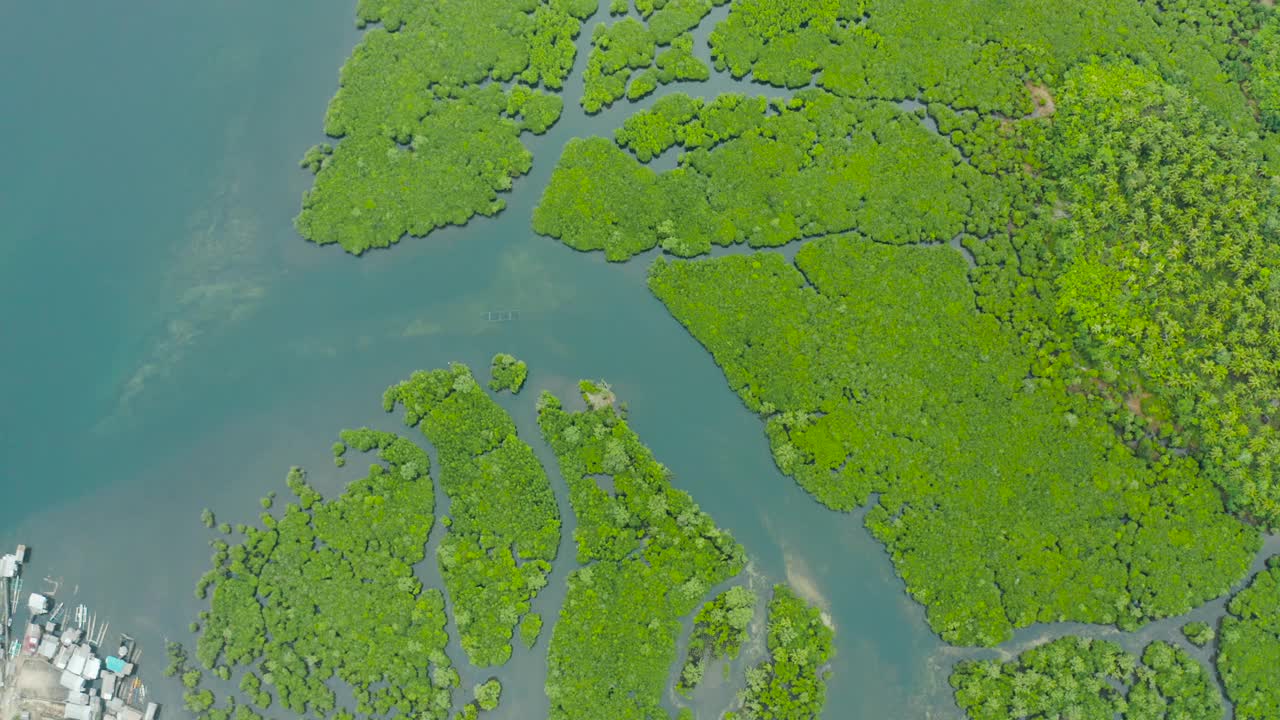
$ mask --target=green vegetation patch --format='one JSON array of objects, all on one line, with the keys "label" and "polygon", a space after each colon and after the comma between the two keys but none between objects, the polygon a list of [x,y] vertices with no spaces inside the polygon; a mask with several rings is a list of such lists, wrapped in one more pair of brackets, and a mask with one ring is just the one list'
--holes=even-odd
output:
[{"label": "green vegetation patch", "polygon": [[1127,720],[1220,720],[1223,715],[1222,699],[1211,676],[1203,666],[1180,649],[1163,641],[1147,645],[1140,662],[1113,642],[1068,636],[1026,651],[1016,659],[1002,663],[996,660],[959,662],[950,678],[959,705],[973,720],[1018,720],[1022,718],[1123,718]]},{"label": "green vegetation patch", "polygon": [[[215,539],[212,571],[201,583],[214,586],[212,601],[197,642],[196,655],[202,665],[229,679],[229,668],[246,668],[239,685],[260,708],[269,706],[273,689],[281,707],[291,714],[325,716],[335,711],[334,678],[351,687],[359,714],[383,716],[393,709],[405,716],[446,719],[457,677],[444,650],[446,644],[444,600],[439,591],[422,588],[411,567],[423,559],[425,543],[433,524],[434,496],[427,455],[412,442],[389,433],[363,430],[364,450],[376,449],[384,464],[372,464],[366,476],[350,483],[339,497],[326,501],[307,484],[300,469],[291,469],[287,482],[295,497],[279,518],[263,513],[263,527],[244,527],[244,540],[234,546]],[[189,688],[188,707],[197,714],[210,710],[215,700],[210,690],[195,691],[198,674]],[[251,710],[235,708],[236,718]],[[230,705],[215,712],[230,714]],[[344,710],[334,717],[351,717]]]},{"label": "green vegetation patch", "polygon": [[[694,40],[691,32],[715,5],[724,4],[728,0],[642,0],[636,3],[636,10],[644,20],[628,16],[611,24],[597,24],[592,35],[592,47],[584,74],[584,93],[580,103],[586,112],[594,114],[624,97],[634,101],[652,92],[658,85],[679,81],[706,81],[710,76],[710,68],[692,52]],[[612,15],[627,13],[627,3],[623,0],[611,8]]]},{"label": "green vegetation patch", "polygon": [[1249,44],[1249,71],[1247,85],[1250,93],[1257,103],[1261,122],[1270,131],[1280,130],[1280,17],[1273,13],[1269,15]]},{"label": "green vegetation patch", "polygon": [[409,380],[387,390],[383,405],[389,412],[397,405],[404,407],[406,425],[418,425],[439,454],[442,490],[448,495],[451,524],[439,547],[437,557],[463,647],[472,663],[480,668],[503,664],[510,658],[513,633],[539,590],[545,586],[560,540],[560,514],[548,478],[530,447],[516,436],[516,427],[506,412],[477,384],[467,366],[455,363],[447,369],[414,373]]},{"label": "green vegetation patch", "polygon": [[747,685],[741,696],[742,709],[726,714],[725,720],[806,720],[819,717],[826,699],[825,666],[834,655],[832,630],[822,619],[820,611],[797,596],[785,585],[776,585],[769,605],[768,638],[769,660],[747,670]]},{"label": "green vegetation patch", "polygon": [[1181,629],[1183,634],[1189,642],[1198,647],[1204,647],[1214,640],[1216,636],[1214,628],[1206,623],[1197,621],[1185,624]]},{"label": "green vegetation patch", "polygon": [[[395,243],[405,234],[424,236],[432,230],[451,224],[462,224],[476,214],[494,215],[506,205],[497,192],[511,188],[511,179],[529,172],[533,157],[519,140],[522,125],[506,114],[510,100],[497,85],[459,91],[455,98],[429,100],[429,111],[403,140],[383,133],[350,134],[334,148],[322,145],[318,155],[309,154],[303,162],[317,174],[315,186],[304,195],[302,211],[295,222],[301,235],[320,244],[336,242],[353,254]],[[547,119],[539,119],[539,128],[548,125]]]},{"label": "green vegetation patch", "polygon": [[972,167],[952,145],[891,103],[845,100],[821,91],[805,91],[782,103],[728,96],[709,102],[673,95],[625,124],[617,141],[646,160],[680,142],[686,149],[675,169],[658,174],[604,138],[574,139],[566,147],[532,219],[534,230],[582,251],[604,250],[608,260],[621,261],[660,245],[668,252],[684,257],[707,253],[713,245],[778,246],[805,237],[857,229],[890,243],[946,241],[964,231],[985,235],[996,216],[992,203],[974,204],[972,198],[991,194],[995,182]]},{"label": "green vegetation patch", "polygon": [[706,81],[710,76],[710,70],[704,62],[693,53],[694,40],[691,34],[684,34],[674,39],[668,48],[659,51],[655,60],[656,80],[663,85],[679,81],[697,82]]},{"label": "green vegetation patch", "polygon": [[744,586],[735,586],[722,592],[703,606],[695,617],[694,626],[685,660],[676,689],[685,694],[697,687],[704,675],[710,661],[722,659],[736,659],[742,645],[746,641],[758,598],[754,592]]},{"label": "green vegetation patch", "polygon": [[1269,720],[1280,716],[1280,556],[1269,559],[1267,569],[1257,574],[1249,586],[1231,600],[1221,626],[1221,635],[1217,664],[1228,697],[1234,705],[1235,718],[1239,720]]},{"label": "green vegetation patch", "polygon": [[490,679],[474,687],[474,694],[476,703],[480,710],[494,710],[499,704],[502,688],[500,681],[496,678],[490,678]]},{"label": "green vegetation patch", "polygon": [[634,70],[647,68],[652,64],[656,46],[655,39],[642,22],[633,18],[625,18],[609,25],[599,23],[593,32],[592,39],[593,46],[584,75],[585,88],[581,104],[588,113],[595,113],[626,95],[626,88]]},{"label": "green vegetation patch", "polygon": [[342,141],[311,148],[301,163],[316,173],[315,186],[305,194],[296,225],[303,237],[321,244],[338,243],[352,254],[396,243],[405,233],[420,237],[444,225],[461,224],[477,214],[493,215],[505,206],[497,195],[531,167],[531,155],[519,140],[522,131],[543,132],[560,116],[561,99],[518,86],[508,93],[497,83],[515,80],[526,85],[559,89],[572,66],[580,23],[597,8],[590,0],[528,0],[514,3],[495,0],[448,0],[428,3],[405,0],[361,0],[357,13],[361,24],[382,22],[368,31],[342,69],[339,90],[331,102],[325,120],[325,133]]},{"label": "green vegetation patch", "polygon": [[[661,706],[666,694],[682,617],[692,613],[709,589],[737,574],[745,564],[743,549],[700,510],[688,494],[670,487],[670,471],[657,461],[611,405],[604,389],[584,381],[581,392],[593,409],[566,413],[559,400],[545,392],[539,401],[539,422],[544,436],[555,452],[577,521],[575,533],[578,561],[586,566],[570,574],[567,593],[549,645],[547,691],[551,720],[611,718],[622,720],[669,716]],[[597,478],[610,478],[612,490],[602,488]]]},{"label": "green vegetation patch", "polygon": [[528,613],[521,620],[519,627],[519,633],[522,644],[527,648],[532,648],[536,643],[541,634],[543,627],[543,620],[540,614],[536,613]]},{"label": "green vegetation patch", "polygon": [[772,253],[673,263],[660,258],[650,273],[650,288],[713,356],[746,404],[764,416],[776,463],[819,500],[833,509],[850,510],[879,494],[865,521],[875,536],[885,543],[910,593],[927,607],[930,625],[950,643],[989,645],[1008,639],[1016,626],[1068,620],[1133,628],[1152,618],[1178,615],[1225,591],[1244,574],[1260,540],[1256,531],[1227,514],[1213,486],[1198,475],[1192,461],[1168,455],[1150,464],[1135,457],[1116,437],[1093,401],[1030,375],[1031,360],[1018,338],[976,307],[963,259],[949,248],[893,247],[850,236],[815,239],[800,250],[794,266]]},{"label": "green vegetation patch", "polygon": [[499,353],[492,358],[491,365],[491,379],[489,385],[490,389],[496,391],[507,389],[514,394],[518,393],[523,386],[527,377],[528,372],[526,363],[509,354]]},{"label": "green vegetation patch", "polygon": [[[1256,125],[1244,94],[1224,64],[1239,57],[1240,37],[1252,23],[1232,25],[1227,17],[1218,22],[1206,17],[1205,6],[1242,6],[1242,2],[1212,3],[1066,0],[1052,4],[1031,0],[956,0],[941,4],[928,0],[739,0],[708,37],[717,69],[773,85],[797,88],[813,83],[843,96],[867,98],[915,98],[1017,118],[1035,110],[1032,93],[1035,83],[1054,83],[1073,65],[1094,56],[1114,55],[1141,58],[1181,81],[1225,120],[1241,120],[1243,128]],[[1164,8],[1181,9],[1179,14],[1165,14]]]}]

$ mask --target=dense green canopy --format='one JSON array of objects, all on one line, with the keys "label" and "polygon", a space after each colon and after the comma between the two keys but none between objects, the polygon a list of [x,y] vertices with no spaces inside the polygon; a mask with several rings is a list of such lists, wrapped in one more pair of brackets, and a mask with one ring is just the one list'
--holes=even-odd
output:
[{"label": "dense green canopy", "polygon": [[769,659],[747,671],[747,686],[741,695],[742,709],[725,714],[725,720],[808,720],[818,717],[825,703],[825,665],[834,655],[832,644],[833,632],[823,619],[819,610],[797,596],[786,585],[776,585],[769,604],[768,631]]},{"label": "dense green canopy", "polygon": [[[1033,111],[1032,83],[1055,83],[1073,64],[1105,54],[1138,58],[1178,78],[1223,118],[1244,127],[1256,127],[1245,97],[1231,77],[1231,63],[1241,56],[1237,35],[1256,27],[1257,11],[1250,0],[1219,0],[1207,3],[1075,0],[1048,3],[1034,0],[813,0],[736,0],[726,21],[715,28],[709,38],[717,68],[770,84],[795,88],[814,83],[837,94],[863,98],[914,98],[1016,117]],[[1219,11],[1207,18],[1206,6]]]},{"label": "dense green canopy", "polygon": [[382,22],[368,31],[342,70],[339,89],[326,113],[325,132],[341,142],[317,146],[307,153],[302,164],[317,174],[315,187],[306,194],[296,224],[301,235],[317,243],[337,243],[354,254],[397,242],[405,233],[420,237],[441,226],[464,223],[476,214],[493,215],[505,206],[498,193],[511,187],[512,179],[529,171],[533,157],[520,141],[521,131],[544,132],[559,116],[562,100],[518,86],[507,92],[497,82],[514,81],[559,90],[573,63],[581,22],[597,8],[591,0],[447,0],[438,3],[403,0],[361,0],[358,10],[360,24]]},{"label": "dense green canopy", "polygon": [[1144,649],[1140,662],[1113,642],[1068,636],[1031,649],[1010,661],[972,661],[959,663],[950,677],[960,706],[973,720],[1021,720],[1025,718],[1069,718],[1085,720],[1219,720],[1224,716],[1221,698],[1208,671],[1184,651],[1165,642],[1153,642]]},{"label": "dense green canopy", "polygon": [[1220,648],[1217,657],[1217,666],[1238,720],[1268,720],[1280,716],[1280,556],[1268,560],[1268,568],[1257,575],[1249,586],[1236,595],[1228,605],[1228,615],[1222,620]]},{"label": "dense green canopy", "polygon": [[834,509],[850,510],[879,493],[866,524],[886,544],[909,591],[927,607],[930,623],[949,643],[989,645],[1006,640],[1015,626],[1067,620],[1135,627],[1149,619],[1180,614],[1220,594],[1245,574],[1258,534],[1227,514],[1217,494],[1188,460],[1167,455],[1150,464],[1136,458],[1118,440],[1091,400],[1029,375],[1031,360],[1016,336],[976,309],[962,258],[947,248],[893,247],[852,236],[814,240],[800,250],[794,266],[772,253],[697,261],[656,262],[650,274],[651,289],[714,357],[746,404],[765,416],[776,463],[821,501]]},{"label": "dense green canopy", "polygon": [[[287,481],[296,498],[279,518],[263,513],[263,528],[243,527],[244,540],[232,546],[216,540],[213,569],[201,584],[213,583],[213,597],[197,643],[197,657],[207,669],[247,668],[239,686],[260,708],[271,704],[270,687],[289,714],[325,716],[336,710],[333,677],[350,686],[360,715],[383,715],[393,710],[404,716],[446,719],[458,677],[444,651],[446,643],[444,601],[438,590],[422,588],[411,567],[423,559],[425,542],[433,524],[434,496],[427,455],[410,441],[379,431],[361,430],[362,450],[376,449],[385,465],[372,464],[366,477],[351,482],[339,497],[326,501],[308,485],[298,468],[291,471]],[[193,677],[188,705],[197,713],[208,709],[214,701],[210,691],[193,692],[200,679]]]},{"label": "dense green canopy", "polygon": [[995,193],[995,182],[968,164],[958,150],[922,125],[919,119],[890,103],[845,100],[821,91],[803,91],[790,101],[774,102],[731,95],[709,102],[672,95],[628,121],[618,133],[618,141],[645,161],[678,143],[686,148],[676,169],[656,174],[608,140],[597,138],[570,141],[533,216],[534,229],[579,250],[604,250],[608,259],[620,261],[661,244],[664,250],[683,257],[707,253],[712,246],[746,242],[752,246],[778,246],[800,238],[857,229],[890,243],[945,241],[962,232],[987,233],[1000,202],[975,203],[973,198]]},{"label": "dense green canopy", "polygon": [[1054,129],[1051,165],[1069,216],[1058,245],[1062,260],[1057,303],[1073,324],[1078,345],[1093,365],[1117,370],[1114,382],[1130,393],[1153,392],[1177,428],[1171,433],[1174,444],[1200,449],[1208,473],[1226,489],[1234,507],[1272,521],[1280,518],[1280,434],[1276,429],[1280,400],[1280,222],[1275,185],[1264,177],[1245,144],[1183,93],[1137,67],[1089,65],[1071,74],[1064,88]]},{"label": "dense green canopy", "polygon": [[735,586],[725,590],[703,605],[695,617],[693,630],[686,653],[686,657],[676,689],[686,694],[699,685],[710,661],[736,658],[742,645],[746,641],[758,598],[755,592],[744,586]]}]

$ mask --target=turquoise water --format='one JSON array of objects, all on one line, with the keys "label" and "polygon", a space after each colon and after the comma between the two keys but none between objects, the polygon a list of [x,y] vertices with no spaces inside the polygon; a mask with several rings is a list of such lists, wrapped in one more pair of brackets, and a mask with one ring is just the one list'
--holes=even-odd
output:
[{"label": "turquoise water", "polygon": [[[327,447],[340,428],[372,423],[394,430],[399,421],[380,412],[381,390],[412,371],[456,360],[481,368],[496,351],[514,352],[532,366],[528,390],[507,402],[527,439],[536,438],[532,401],[542,387],[567,396],[579,377],[606,378],[630,408],[632,425],[699,503],[747,547],[762,583],[789,579],[821,597],[839,631],[827,718],[952,717],[943,667],[952,657],[925,627],[922,609],[906,597],[885,554],[853,517],[824,511],[772,466],[761,423],[732,394],[711,359],[644,288],[646,259],[615,267],[531,234],[528,216],[566,138],[611,130],[626,114],[622,107],[591,120],[573,112],[545,138],[531,139],[535,170],[515,186],[508,212],[358,259],[298,240],[290,222],[310,177],[295,167],[304,150],[320,139],[321,120],[342,62],[357,39],[349,0],[179,4],[142,0],[123,4],[72,2],[10,4],[0,25],[0,135],[6,166],[0,177],[0,435],[0,548],[22,541],[33,547],[26,588],[37,590],[43,576],[64,580],[57,598],[84,602],[144,646],[143,665],[153,693],[178,718],[178,686],[160,677],[163,639],[189,639],[185,626],[200,608],[190,589],[207,564],[209,534],[197,522],[204,506],[233,523],[255,517],[257,497],[282,486],[289,465],[305,465],[320,488],[332,490],[355,472],[333,469]],[[537,718],[543,709],[541,643],[532,656],[519,655],[502,675],[508,698],[492,718]],[[538,609],[554,615],[568,563],[562,562]],[[711,684],[702,703],[708,719],[731,690]],[[513,322],[489,322],[486,311],[517,311]]]}]

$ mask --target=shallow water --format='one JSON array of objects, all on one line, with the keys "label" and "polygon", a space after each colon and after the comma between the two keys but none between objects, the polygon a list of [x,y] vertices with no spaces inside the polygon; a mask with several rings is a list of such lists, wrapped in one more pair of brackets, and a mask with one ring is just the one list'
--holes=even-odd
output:
[{"label": "shallow water", "polygon": [[[170,718],[183,716],[178,685],[160,677],[164,638],[190,640],[186,626],[201,607],[190,590],[207,565],[209,533],[197,521],[204,506],[232,524],[257,517],[257,497],[283,488],[287,467],[302,464],[322,491],[333,492],[362,465],[355,456],[344,471],[333,468],[328,448],[338,429],[368,424],[396,430],[400,420],[380,412],[381,391],[414,370],[462,360],[481,373],[494,352],[512,352],[530,363],[526,392],[501,399],[545,461],[552,458],[538,440],[533,404],[540,389],[571,397],[578,377],[605,378],[630,408],[631,424],[698,502],[747,547],[761,584],[789,580],[819,601],[839,630],[826,718],[955,718],[944,675],[956,655],[927,630],[922,609],[905,595],[887,557],[854,516],[825,511],[773,467],[761,423],[742,406],[711,359],[644,287],[648,257],[615,266],[532,234],[528,218],[564,142],[572,136],[610,132],[639,102],[586,118],[576,106],[581,80],[568,83],[566,117],[546,137],[526,139],[536,158],[531,176],[517,181],[506,212],[358,259],[300,241],[290,223],[310,178],[295,165],[314,142],[340,66],[357,40],[349,0],[178,4],[141,0],[128,4],[27,3],[11,6],[0,28],[0,142],[8,165],[0,177],[0,475],[0,549],[22,541],[32,547],[26,589],[39,590],[44,576],[63,580],[57,599],[85,603],[142,644],[144,678]],[[539,645],[501,670],[505,701],[492,718],[539,717],[549,623]],[[573,556],[569,545],[535,608],[554,618]],[[711,683],[699,697],[700,718],[715,717],[734,688]],[[696,87],[707,94],[744,85],[721,80]],[[514,321],[490,322],[490,311],[514,311]],[[466,670],[463,688],[491,673]]]}]

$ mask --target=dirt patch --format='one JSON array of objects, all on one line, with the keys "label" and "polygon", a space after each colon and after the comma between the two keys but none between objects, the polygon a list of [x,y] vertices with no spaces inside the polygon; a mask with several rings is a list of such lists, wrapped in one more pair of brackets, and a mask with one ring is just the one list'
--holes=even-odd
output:
[{"label": "dirt patch", "polygon": [[1025,86],[1036,105],[1036,109],[1032,113],[1032,117],[1040,118],[1052,116],[1056,111],[1056,106],[1053,98],[1047,86],[1028,82]]},{"label": "dirt patch", "polygon": [[10,667],[11,671],[7,677],[5,687],[0,690],[0,718],[8,719],[20,716],[24,712],[29,712],[34,720],[42,718],[61,718],[66,694],[59,683],[60,672],[43,659],[23,655],[15,659]]},{"label": "dirt patch", "polygon": [[1124,404],[1134,415],[1146,421],[1148,419],[1143,412],[1142,403],[1147,398],[1151,397],[1150,393],[1143,391],[1138,391],[1125,396]]}]

